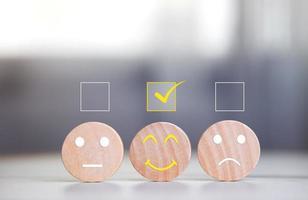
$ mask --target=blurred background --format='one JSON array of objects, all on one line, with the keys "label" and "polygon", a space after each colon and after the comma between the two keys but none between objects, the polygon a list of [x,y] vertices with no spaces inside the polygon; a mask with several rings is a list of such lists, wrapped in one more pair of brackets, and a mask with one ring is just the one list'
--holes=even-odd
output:
[{"label": "blurred background", "polygon": [[[203,132],[214,122],[226,119],[240,120],[252,128],[259,138],[263,149],[272,150],[308,150],[308,78],[308,11],[308,2],[304,0],[173,0],[88,0],[0,0],[0,154],[16,154],[42,152],[59,152],[65,137],[71,129],[85,121],[98,121],[107,123],[115,128],[123,138],[126,149],[136,133],[147,124],[158,121],[169,121],[178,125],[187,133],[194,149]],[[180,81],[187,80],[177,92],[177,113],[154,113],[146,112],[146,81]],[[80,82],[95,81],[111,82],[111,112],[80,112]],[[221,82],[228,81],[245,82],[245,112],[215,112],[214,90],[216,81]],[[232,93],[228,93],[224,101],[233,103]],[[95,102],[96,95],[89,97]]]}]

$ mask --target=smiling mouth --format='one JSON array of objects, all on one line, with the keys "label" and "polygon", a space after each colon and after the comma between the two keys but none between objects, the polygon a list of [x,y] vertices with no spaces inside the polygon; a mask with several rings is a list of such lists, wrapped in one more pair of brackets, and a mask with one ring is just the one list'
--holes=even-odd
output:
[{"label": "smiling mouth", "polygon": [[158,167],[152,164],[150,160],[148,159],[144,164],[149,167],[157,171],[158,171],[162,172],[167,170],[177,165],[177,162],[175,160],[171,160],[173,161],[168,165],[164,167]]},{"label": "smiling mouth", "polygon": [[231,161],[235,163],[240,166],[240,162],[233,158],[227,157],[229,158],[226,158],[222,160],[218,163],[218,166],[220,166],[227,161]]},{"label": "smiling mouth", "polygon": [[99,168],[103,167],[102,164],[82,164],[82,167],[85,168]]}]

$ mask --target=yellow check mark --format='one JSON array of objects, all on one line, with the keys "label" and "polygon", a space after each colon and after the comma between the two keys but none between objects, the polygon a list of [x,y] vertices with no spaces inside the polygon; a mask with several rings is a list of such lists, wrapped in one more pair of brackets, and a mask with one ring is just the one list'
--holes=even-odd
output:
[{"label": "yellow check mark", "polygon": [[170,96],[175,89],[186,81],[182,81],[172,86],[167,92],[164,96],[159,93],[160,92],[156,92],[155,91],[154,96],[163,103],[167,103]]}]

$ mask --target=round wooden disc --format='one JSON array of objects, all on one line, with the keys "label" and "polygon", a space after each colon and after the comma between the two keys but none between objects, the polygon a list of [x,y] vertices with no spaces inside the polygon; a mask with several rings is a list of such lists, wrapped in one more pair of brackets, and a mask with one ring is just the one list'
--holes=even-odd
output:
[{"label": "round wooden disc", "polygon": [[184,131],[175,125],[167,122],[157,122],[149,125],[140,130],[134,138],[130,146],[129,157],[134,167],[140,174],[149,179],[155,181],[170,181],[178,176],[188,165],[189,161],[191,157],[191,147],[190,142],[187,136]]},{"label": "round wooden disc", "polygon": [[110,177],[115,173],[122,163],[124,152],[123,144],[121,138],[114,129],[106,124],[97,122],[88,122],[80,125],[73,129],[66,137],[62,147],[62,159],[65,167],[71,175],[84,182],[97,182],[102,181]]},{"label": "round wooden disc", "polygon": [[260,156],[260,145],[257,137],[253,131],[246,125],[237,121],[227,120],[225,121],[221,121],[214,124],[207,129],[200,138],[198,146],[198,157],[201,167],[211,176],[222,181],[233,181],[241,179],[251,173],[257,164]]}]

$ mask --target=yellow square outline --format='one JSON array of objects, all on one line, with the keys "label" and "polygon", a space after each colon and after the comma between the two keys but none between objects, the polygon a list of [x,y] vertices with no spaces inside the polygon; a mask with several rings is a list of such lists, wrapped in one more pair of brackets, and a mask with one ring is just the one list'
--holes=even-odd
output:
[{"label": "yellow square outline", "polygon": [[171,110],[150,110],[149,107],[149,84],[167,84],[171,83],[175,85],[178,82],[170,82],[167,81],[163,82],[146,82],[146,111],[149,112],[176,112],[176,106],[177,108],[176,99],[177,99],[176,96],[176,90],[175,88],[174,95],[174,103],[175,109]]}]

